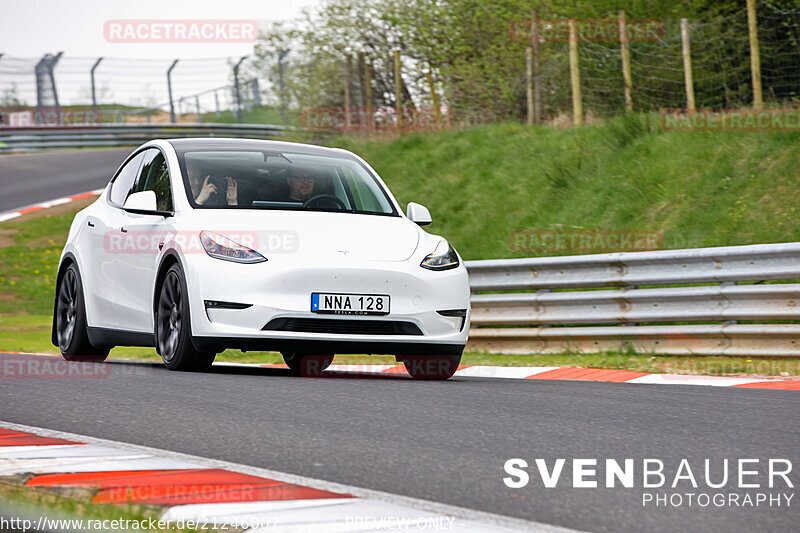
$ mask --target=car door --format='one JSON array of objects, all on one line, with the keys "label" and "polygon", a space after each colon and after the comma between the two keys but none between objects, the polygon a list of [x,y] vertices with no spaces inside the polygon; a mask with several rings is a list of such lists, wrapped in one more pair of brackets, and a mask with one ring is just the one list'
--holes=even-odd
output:
[{"label": "car door", "polygon": [[139,153],[127,161],[119,170],[112,180],[109,196],[101,199],[98,206],[86,218],[86,227],[82,228],[82,238],[78,240],[78,255],[81,259],[83,284],[86,303],[87,324],[92,327],[109,328],[117,328],[117,316],[114,305],[114,295],[116,281],[117,257],[123,244],[120,239],[119,229],[121,222],[121,206],[128,194],[138,174],[144,154]]},{"label": "car door", "polygon": [[[120,231],[130,244],[128,252],[118,256],[116,275],[117,279],[114,301],[120,329],[128,331],[152,333],[154,329],[152,300],[158,262],[165,237],[172,227],[171,220],[160,215],[138,214],[122,211]],[[137,177],[129,194],[145,191],[153,191],[156,195],[158,211],[172,211],[173,207],[169,168],[164,155],[158,148],[150,148],[144,152],[144,158]]]}]

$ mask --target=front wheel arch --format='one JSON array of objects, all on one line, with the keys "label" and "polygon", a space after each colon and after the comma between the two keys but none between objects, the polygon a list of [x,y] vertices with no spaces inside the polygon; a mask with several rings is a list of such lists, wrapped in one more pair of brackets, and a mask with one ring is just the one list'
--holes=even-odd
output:
[{"label": "front wheel arch", "polygon": [[56,279],[55,285],[53,309],[53,318],[51,330],[51,341],[53,345],[57,347],[59,346],[56,330],[56,317],[59,291],[61,282],[66,271],[70,265],[75,264],[75,268],[81,276],[81,271],[75,258],[69,251],[63,258],[59,266]]},{"label": "front wheel arch", "polygon": [[152,310],[154,322],[154,330],[155,328],[155,322],[157,311],[157,304],[158,298],[164,278],[166,274],[173,264],[178,264],[184,273],[185,269],[175,253],[171,251],[166,253],[162,259],[158,269],[153,291],[151,302],[152,302]]}]

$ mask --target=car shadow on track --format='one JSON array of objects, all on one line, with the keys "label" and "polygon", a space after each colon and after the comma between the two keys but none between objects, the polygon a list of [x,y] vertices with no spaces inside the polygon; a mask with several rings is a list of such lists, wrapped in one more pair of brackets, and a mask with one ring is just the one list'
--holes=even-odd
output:
[{"label": "car shadow on track", "polygon": [[[409,380],[413,378],[403,371],[387,372],[372,372],[338,371],[333,368],[327,369],[319,376],[299,376],[292,374],[288,368],[282,365],[230,365],[224,364],[215,364],[208,370],[197,373],[232,375],[291,377],[306,379],[356,379],[379,380]],[[142,361],[108,360],[106,364],[126,366],[148,367],[154,369],[168,370],[161,362],[153,361]]]},{"label": "car shadow on track", "polygon": [[318,376],[299,376],[292,374],[288,368],[281,366],[241,366],[213,365],[209,372],[230,375],[254,375],[273,376],[294,377],[306,379],[357,379],[380,380],[406,380],[413,379],[407,373],[383,373],[367,372],[337,371],[333,369],[327,369]]}]

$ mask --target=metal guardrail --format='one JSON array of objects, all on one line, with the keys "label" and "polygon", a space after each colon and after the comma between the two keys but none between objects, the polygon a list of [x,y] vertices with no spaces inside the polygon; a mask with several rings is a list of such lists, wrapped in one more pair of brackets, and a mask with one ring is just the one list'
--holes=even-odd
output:
[{"label": "metal guardrail", "polygon": [[0,127],[0,153],[25,152],[59,149],[137,146],[155,138],[202,137],[241,137],[261,139],[271,139],[281,135],[285,130],[284,126],[268,125],[224,124],[190,124],[117,124],[92,127],[60,127],[18,128]]},{"label": "metal guardrail", "polygon": [[473,291],[470,338],[470,348],[505,353],[558,353],[566,351],[594,352],[631,350],[674,355],[800,356],[800,324],[773,322],[800,321],[800,283],[736,285],[740,282],[800,279],[800,242],[727,247],[466,262]]}]

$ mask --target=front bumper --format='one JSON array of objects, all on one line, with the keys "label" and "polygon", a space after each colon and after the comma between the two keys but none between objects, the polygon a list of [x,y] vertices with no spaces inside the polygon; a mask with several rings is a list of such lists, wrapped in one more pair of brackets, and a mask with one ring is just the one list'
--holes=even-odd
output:
[{"label": "front bumper", "polygon": [[[470,317],[444,316],[438,311],[470,308],[468,276],[463,264],[455,269],[439,272],[426,270],[411,262],[385,262],[330,259],[322,266],[297,266],[280,257],[259,264],[241,264],[223,261],[198,254],[186,257],[186,271],[191,313],[193,340],[198,349],[217,351],[226,348],[251,350],[299,351],[321,353],[361,353],[407,355],[456,355],[461,353],[467,341]],[[333,333],[263,330],[275,318],[344,320],[397,321],[414,324],[422,334],[367,335]],[[389,294],[391,299],[390,314],[362,316],[319,314],[310,312],[310,295],[314,292],[372,294]],[[207,308],[206,301],[246,304],[245,309]]]}]

